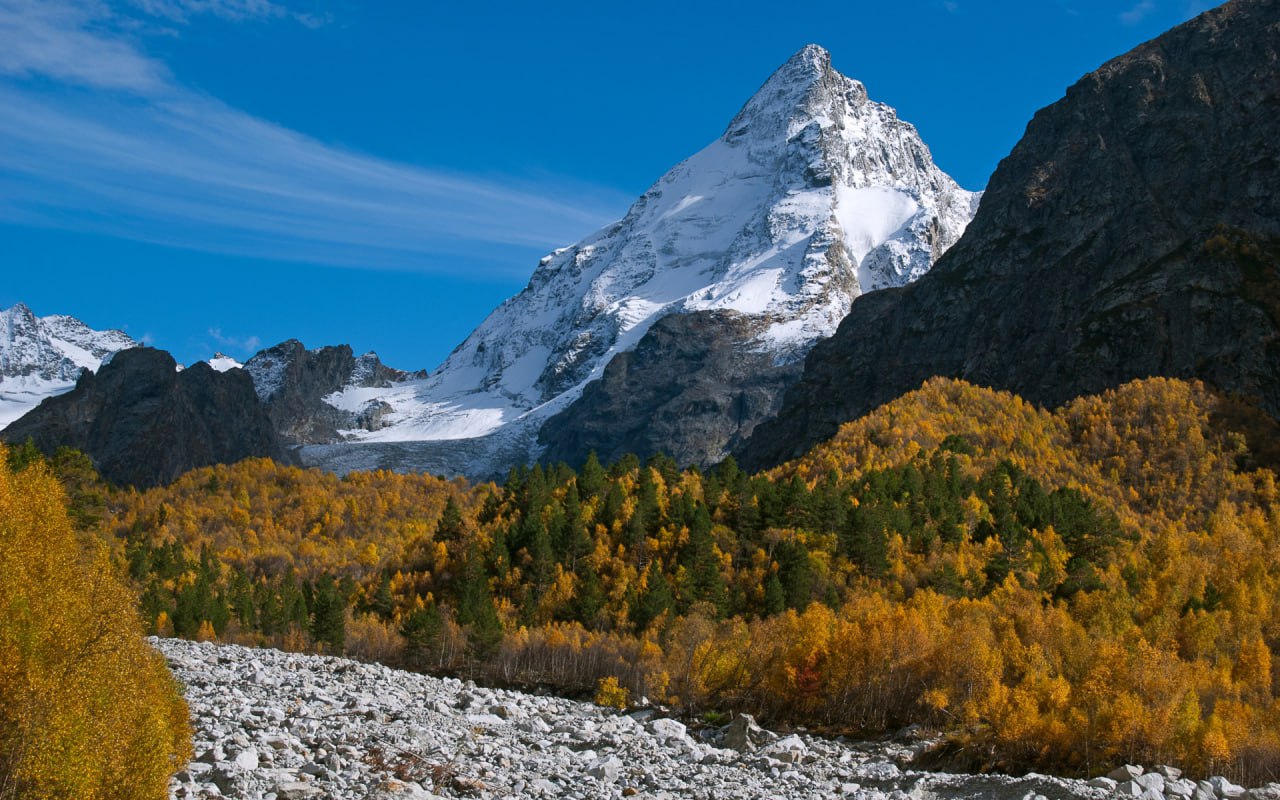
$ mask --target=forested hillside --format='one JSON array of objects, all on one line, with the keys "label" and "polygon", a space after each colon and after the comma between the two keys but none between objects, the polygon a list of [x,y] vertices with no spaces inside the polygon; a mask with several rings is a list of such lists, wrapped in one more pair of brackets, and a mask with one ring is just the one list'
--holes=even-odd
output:
[{"label": "forested hillside", "polygon": [[1274,432],[1247,408],[1199,385],[1153,378],[1047,412],[1007,394],[939,378],[857,421],[798,461],[754,477],[728,462],[710,471],[680,470],[669,459],[516,470],[501,487],[379,472],[338,477],[257,460],[193,471],[167,488],[112,493],[102,524],[141,590],[144,616],[156,632],[334,651],[502,682],[593,692],[609,676],[626,691],[702,713],[744,709],[776,722],[873,735],[916,721],[949,733],[950,757],[973,766],[1094,772],[1119,761],[1180,763],[1194,772],[1229,772],[1244,779],[1267,777],[1280,761],[1280,706],[1275,705],[1272,652],[1280,638],[1280,516],[1274,472],[1256,466]]}]

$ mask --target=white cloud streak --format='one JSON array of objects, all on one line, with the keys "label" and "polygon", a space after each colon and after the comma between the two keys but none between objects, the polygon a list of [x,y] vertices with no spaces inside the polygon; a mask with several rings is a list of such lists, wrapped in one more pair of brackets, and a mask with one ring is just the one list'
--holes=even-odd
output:
[{"label": "white cloud streak", "polygon": [[309,27],[316,27],[327,21],[323,16],[293,11],[284,5],[268,0],[129,0],[132,6],[146,14],[181,24],[187,24],[194,16],[209,15],[233,22],[241,22],[253,20],[291,19]]},{"label": "white cloud streak", "polygon": [[[0,77],[0,164],[0,220],[82,230],[213,252],[350,266],[447,271],[450,256],[464,256],[490,246],[547,248],[579,238],[623,210],[623,198],[616,193],[561,181],[532,184],[467,176],[398,163],[340,148],[244,113],[174,82],[164,65],[148,57],[117,14],[96,3],[0,0]],[[147,13],[180,22],[196,12],[243,19],[281,16],[288,11],[266,0],[137,0]],[[527,272],[529,264],[511,264],[511,275]]]},{"label": "white cloud streak", "polygon": [[261,346],[261,338],[255,335],[240,337],[225,335],[220,328],[210,328],[207,332],[210,337],[222,347],[248,354],[255,353]]},{"label": "white cloud streak", "polygon": [[163,65],[144,55],[126,37],[102,27],[111,14],[104,6],[94,2],[66,2],[34,0],[0,0],[0,74],[21,77],[39,76],[62,82],[102,89],[144,92],[160,91],[169,83],[169,72]]},{"label": "white cloud streak", "polygon": [[1141,22],[1156,9],[1156,4],[1154,0],[1141,0],[1132,7],[1119,15],[1120,21],[1126,25],[1135,25]]}]

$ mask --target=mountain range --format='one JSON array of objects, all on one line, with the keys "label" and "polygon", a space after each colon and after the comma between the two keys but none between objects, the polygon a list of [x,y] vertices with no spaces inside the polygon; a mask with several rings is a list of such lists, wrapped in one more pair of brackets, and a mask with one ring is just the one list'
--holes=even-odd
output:
[{"label": "mountain range", "polygon": [[[981,195],[964,190],[937,168],[917,131],[887,106],[870,100],[863,85],[833,70],[827,51],[810,44],[782,65],[736,115],[720,138],[667,173],[637,200],[622,220],[542,259],[525,289],[493,312],[431,375],[390,370],[371,355],[354,358],[346,346],[308,350],[294,340],[263,351],[244,364],[283,444],[299,447],[302,461],[341,471],[389,467],[482,477],[501,475],[512,463],[546,457],[581,462],[593,448],[609,458],[631,449],[672,452],[687,463],[714,464],[776,409],[783,390],[800,375],[800,362],[816,341],[832,334],[857,296],[917,279],[963,234]],[[650,357],[676,341],[683,356],[677,361]],[[239,366],[223,356],[210,362],[220,370]],[[613,436],[612,427],[634,431],[630,437]],[[638,381],[647,391],[629,390]]]},{"label": "mountain range", "polygon": [[[211,361],[227,375],[245,372],[271,432],[257,455],[289,450],[304,463],[340,472],[383,467],[490,479],[521,463],[665,452],[681,464],[710,465],[731,454],[753,469],[796,457],[852,419],[940,374],[1013,391],[1045,406],[1151,375],[1199,378],[1280,417],[1280,130],[1280,17],[1275,0],[1233,0],[1100,67],[1035,116],[982,195],[964,190],[936,167],[915,129],[831,67],[827,51],[807,45],[771,76],[715,142],[672,169],[639,198],[622,220],[542,259],[524,290],[498,308],[432,373],[398,371],[342,346],[309,350],[294,340],[262,351],[242,365],[226,358]],[[9,353],[43,353],[0,361],[6,383],[25,369],[67,391],[79,370],[98,368],[104,355],[58,362],[70,318],[36,318],[23,306],[6,312]],[[0,433],[9,440],[58,426],[51,401]],[[137,343],[111,338],[116,349]]]}]

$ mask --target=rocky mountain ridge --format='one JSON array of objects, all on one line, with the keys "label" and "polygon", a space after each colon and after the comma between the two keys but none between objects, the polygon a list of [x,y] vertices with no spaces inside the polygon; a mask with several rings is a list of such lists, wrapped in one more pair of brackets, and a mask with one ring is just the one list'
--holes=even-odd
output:
[{"label": "rocky mountain ridge", "polygon": [[293,459],[278,438],[248,374],[239,368],[220,373],[202,361],[182,371],[168,353],[143,346],[119,351],[96,372],[83,371],[72,391],[48,399],[0,432],[0,438],[13,444],[29,440],[46,453],[66,445],[87,454],[104,477],[115,483],[145,488],[168,482],[195,467],[218,463],[232,463],[248,457],[268,457],[288,463]]},{"label": "rocky mountain ridge", "polygon": [[1001,162],[964,237],[915,284],[859,298],[833,338],[815,346],[776,419],[761,425],[737,454],[746,467],[760,468],[795,457],[848,421],[940,374],[1011,391],[1046,406],[1145,376],[1197,378],[1220,389],[1254,398],[1270,415],[1280,417],[1280,74],[1280,4],[1272,0],[1232,0],[1109,62],[1071,87],[1063,99],[1037,113],[1013,153]]}]

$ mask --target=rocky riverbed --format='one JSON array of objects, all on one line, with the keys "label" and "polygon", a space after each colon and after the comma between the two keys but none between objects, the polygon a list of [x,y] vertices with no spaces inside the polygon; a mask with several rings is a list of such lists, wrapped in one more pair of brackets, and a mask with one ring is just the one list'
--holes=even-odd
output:
[{"label": "rocky riverbed", "polygon": [[172,779],[172,798],[229,797],[264,800],[335,798],[359,800],[431,800],[435,798],[715,798],[859,798],[863,800],[929,800],[951,798],[995,798],[999,800],[1098,800],[1119,794],[1154,800],[1280,800],[1280,785],[1246,791],[1220,779],[1197,783],[1183,779],[1170,767],[1146,771],[1137,767],[1089,782],[1039,775],[1012,777],[912,771],[910,744],[860,743],[767,732],[740,716],[725,728],[691,732],[681,723],[644,710],[628,714],[565,699],[483,688],[457,679],[441,679],[340,659],[168,639],[153,640],[183,684],[195,726],[195,759]]}]

